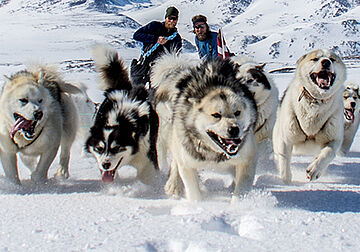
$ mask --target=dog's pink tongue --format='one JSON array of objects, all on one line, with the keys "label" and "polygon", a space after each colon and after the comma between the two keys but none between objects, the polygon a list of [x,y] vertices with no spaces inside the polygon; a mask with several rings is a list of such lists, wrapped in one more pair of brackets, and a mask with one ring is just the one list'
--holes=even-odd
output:
[{"label": "dog's pink tongue", "polygon": [[224,139],[225,144],[228,145],[237,145],[241,142],[240,139]]},{"label": "dog's pink tongue", "polygon": [[112,171],[103,171],[102,174],[102,181],[105,183],[112,183],[114,179],[114,172]]},{"label": "dog's pink tongue", "polygon": [[13,138],[17,131],[19,131],[21,129],[26,129],[30,127],[31,127],[32,123],[32,121],[27,120],[23,118],[18,118],[17,120],[11,129],[10,133],[10,137]]},{"label": "dog's pink tongue", "polygon": [[350,111],[346,110],[346,112],[347,116],[351,118],[353,124],[354,120],[354,114]]}]

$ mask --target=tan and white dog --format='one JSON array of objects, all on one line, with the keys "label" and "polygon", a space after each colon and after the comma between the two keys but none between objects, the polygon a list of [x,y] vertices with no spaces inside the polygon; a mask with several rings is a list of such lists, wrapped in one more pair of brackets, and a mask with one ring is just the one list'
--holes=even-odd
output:
[{"label": "tan and white dog", "polygon": [[66,178],[69,176],[68,168],[70,155],[70,149],[75,138],[78,125],[78,116],[76,108],[69,94],[82,92],[77,87],[64,82],[53,68],[42,66],[36,66],[31,70],[24,70],[16,73],[9,78],[7,76],[0,98],[0,158],[7,178],[12,182],[18,184],[20,183],[19,179],[17,163],[17,154],[19,154],[24,163],[28,165],[31,171],[31,180],[36,183],[46,183],[48,170],[54,159],[61,145],[60,164],[55,176]]},{"label": "tan and white dog", "polygon": [[343,94],[344,108],[344,137],[343,142],[341,148],[339,152],[340,155],[346,155],[350,149],[359,126],[360,121],[359,90],[359,85],[352,83],[347,83]]},{"label": "tan and white dog", "polygon": [[152,69],[151,84],[156,88],[155,97],[156,110],[160,119],[160,138],[170,150],[172,159],[169,178],[164,190],[169,195],[179,193],[179,175],[184,185],[187,199],[192,200],[201,200],[201,195],[198,178],[198,170],[209,168],[220,171],[229,171],[234,174],[233,181],[235,186],[233,193],[234,198],[250,189],[253,182],[257,157],[256,152],[256,142],[254,131],[257,115],[256,105],[252,95],[242,81],[236,77],[238,66],[228,60],[205,61],[196,66],[181,58],[174,55],[165,55],[157,61]]},{"label": "tan and white dog", "polygon": [[273,140],[274,158],[282,180],[286,183],[290,183],[292,178],[290,167],[292,154],[309,155],[315,155],[314,159],[306,169],[307,178],[311,181],[319,178],[326,170],[340,148],[342,142],[344,131],[343,127],[344,119],[343,113],[344,109],[342,97],[343,84],[346,78],[346,69],[344,64],[340,58],[334,53],[328,50],[318,49],[304,55],[298,59],[296,72],[294,78],[285,92],[278,109],[276,122],[274,127],[273,136]]}]

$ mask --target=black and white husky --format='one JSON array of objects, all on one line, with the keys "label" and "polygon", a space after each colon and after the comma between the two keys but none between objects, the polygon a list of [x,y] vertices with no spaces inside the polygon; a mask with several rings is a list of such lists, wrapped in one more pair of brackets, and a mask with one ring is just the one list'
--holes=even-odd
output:
[{"label": "black and white husky", "polygon": [[95,157],[102,175],[102,181],[106,183],[113,182],[116,172],[118,168],[127,165],[131,165],[137,169],[137,178],[142,182],[146,184],[150,184],[156,176],[157,164],[156,144],[158,125],[158,118],[156,113],[148,101],[148,91],[142,86],[133,86],[129,80],[128,73],[123,62],[119,57],[116,50],[103,45],[97,45],[93,51],[96,66],[100,76],[102,84],[100,87],[104,92],[105,99],[100,106],[95,118],[94,123],[90,130],[90,135],[85,144],[85,149]]}]

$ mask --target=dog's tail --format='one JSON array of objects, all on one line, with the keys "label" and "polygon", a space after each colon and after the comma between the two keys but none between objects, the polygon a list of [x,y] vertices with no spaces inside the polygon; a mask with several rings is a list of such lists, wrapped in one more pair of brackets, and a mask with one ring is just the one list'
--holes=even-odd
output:
[{"label": "dog's tail", "polygon": [[[181,55],[174,53],[166,53],[155,61],[155,63],[152,68],[151,73],[151,86],[155,88],[159,88],[160,86],[167,85],[164,83],[173,84],[177,81],[177,78],[183,77],[185,73],[189,71],[189,68],[195,66],[199,61],[192,58],[186,57],[185,55]],[[165,80],[172,80],[170,82]]]},{"label": "dog's tail", "polygon": [[116,50],[106,45],[98,44],[93,47],[92,52],[97,70],[99,72],[101,81],[100,82],[99,88],[104,91],[117,90],[131,90],[131,83],[129,79],[128,72],[126,68],[122,59],[120,59],[118,54]]}]

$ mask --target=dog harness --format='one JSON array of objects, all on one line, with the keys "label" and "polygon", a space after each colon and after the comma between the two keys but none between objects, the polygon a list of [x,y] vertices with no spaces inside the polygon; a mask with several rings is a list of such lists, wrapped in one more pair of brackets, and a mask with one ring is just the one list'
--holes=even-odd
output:
[{"label": "dog harness", "polygon": [[304,96],[308,98],[310,101],[310,103],[326,103],[330,100],[332,96],[331,96],[328,98],[324,99],[320,99],[316,98],[313,96],[311,94],[303,85],[302,90],[302,91],[298,99],[298,101],[299,103]]},{"label": "dog harness", "polygon": [[19,147],[17,143],[16,143],[14,138],[11,138],[11,139],[15,145],[16,145],[18,149],[22,149],[27,147],[29,146],[36,141],[41,134],[43,130],[43,127],[35,138],[25,145],[21,147]]}]

